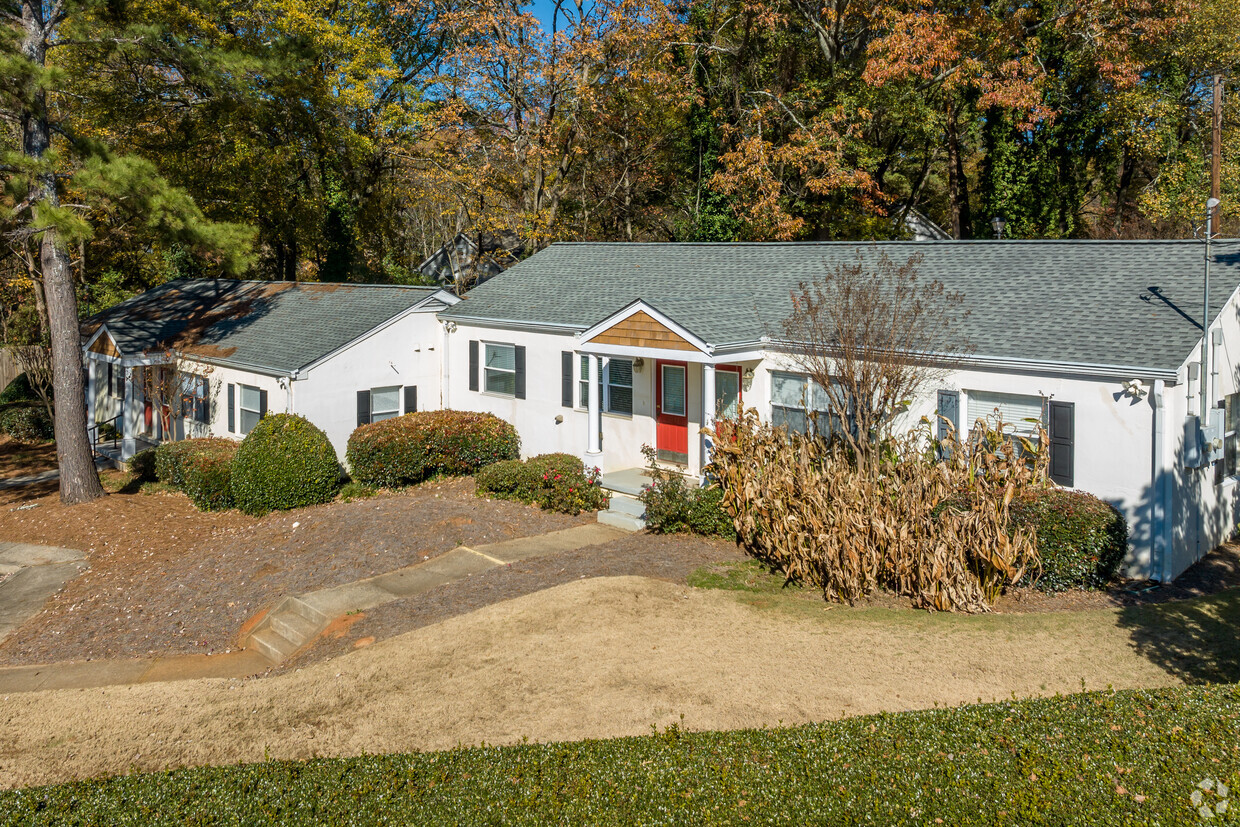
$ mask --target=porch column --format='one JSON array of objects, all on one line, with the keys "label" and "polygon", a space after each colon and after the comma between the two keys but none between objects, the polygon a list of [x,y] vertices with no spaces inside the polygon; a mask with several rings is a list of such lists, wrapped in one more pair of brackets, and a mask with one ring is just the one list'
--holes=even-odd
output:
[{"label": "porch column", "polygon": [[123,394],[121,412],[122,437],[121,450],[122,459],[130,459],[137,451],[136,435],[138,431],[139,403],[137,392],[137,384],[132,366],[120,362],[115,369],[122,371],[123,383]]},{"label": "porch column", "polygon": [[702,385],[703,401],[702,408],[701,463],[700,472],[704,477],[704,468],[711,460],[711,454],[713,447],[714,429],[716,410],[715,368],[713,364],[702,364]]},{"label": "porch column", "polygon": [[[86,376],[86,391],[87,423],[88,429],[96,425],[96,398],[97,361],[93,358],[88,356],[84,361]],[[96,429],[94,438],[98,439],[98,434]]]},{"label": "porch column", "polygon": [[585,464],[589,467],[595,466],[602,469],[601,428],[600,369],[600,357],[595,355],[588,355],[588,403],[587,407],[588,417],[588,437]]}]

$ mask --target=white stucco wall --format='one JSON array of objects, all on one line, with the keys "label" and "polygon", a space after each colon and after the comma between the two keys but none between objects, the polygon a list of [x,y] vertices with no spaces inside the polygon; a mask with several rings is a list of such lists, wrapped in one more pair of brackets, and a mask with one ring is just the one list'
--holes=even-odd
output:
[{"label": "white stucco wall", "polygon": [[292,384],[292,411],[303,416],[325,431],[332,443],[342,464],[345,460],[348,439],[357,426],[357,392],[382,387],[401,386],[400,405],[404,405],[404,386],[418,387],[418,410],[438,410],[441,406],[441,368],[442,328],[432,311],[410,313],[304,372]]}]

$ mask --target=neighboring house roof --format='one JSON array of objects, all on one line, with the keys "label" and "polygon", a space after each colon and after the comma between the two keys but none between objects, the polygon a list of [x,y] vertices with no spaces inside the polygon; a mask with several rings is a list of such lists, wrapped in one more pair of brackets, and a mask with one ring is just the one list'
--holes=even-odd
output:
[{"label": "neighboring house roof", "polygon": [[[419,265],[418,270],[424,277],[438,281],[441,285],[450,286],[455,284],[458,270],[468,271],[477,255],[478,244],[474,236],[461,231],[452,241],[446,243]],[[478,265],[477,283],[481,283],[499,273],[515,262],[524,248],[515,233],[505,232],[496,234],[483,234],[483,256]]]},{"label": "neighboring house roof", "polygon": [[417,305],[426,303],[434,310],[447,305],[439,288],[378,285],[244,281],[221,279],[181,279],[161,285],[87,319],[83,328],[88,337],[104,326],[123,355],[155,354],[170,350],[225,365],[288,373],[312,364]]},{"label": "neighboring house roof", "polygon": [[[711,244],[557,243],[470,291],[460,303],[440,314],[444,318],[584,330],[640,298],[716,348],[756,343],[764,336],[777,337],[790,308],[790,291],[800,283],[814,280],[839,264],[874,259],[884,251],[898,264],[917,253],[924,257],[918,271],[922,280],[940,279],[950,291],[963,292],[969,315],[965,325],[976,358],[1013,359],[1068,365],[1140,368],[1165,373],[1178,369],[1200,338],[1203,244],[1196,241],[1006,241],[920,242],[726,243]],[[1213,319],[1240,282],[1240,240],[1215,242],[1211,297]]]},{"label": "neighboring house roof", "polygon": [[932,221],[920,211],[914,207],[909,207],[900,223],[903,230],[913,242],[952,240],[952,235]]}]

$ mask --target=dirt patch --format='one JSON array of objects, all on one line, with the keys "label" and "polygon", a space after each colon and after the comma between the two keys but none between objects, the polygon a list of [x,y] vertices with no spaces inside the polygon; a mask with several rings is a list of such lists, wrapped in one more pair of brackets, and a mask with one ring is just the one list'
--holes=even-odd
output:
[{"label": "dirt patch", "polygon": [[626,536],[615,541],[502,566],[439,587],[421,595],[372,608],[342,636],[322,635],[316,642],[279,668],[286,671],[350,651],[363,639],[382,640],[474,611],[483,607],[583,579],[632,575],[651,577],[683,585],[691,572],[719,560],[739,560],[743,557],[734,543],[684,535],[660,536],[642,533]]},{"label": "dirt patch", "polygon": [[[587,579],[498,604],[286,674],[248,681],[208,680],[15,695],[0,699],[0,719],[18,723],[0,734],[0,784],[12,786],[185,765],[447,748],[463,744],[501,744],[642,734],[675,722],[691,729],[728,729],[797,723],[853,715],[1102,688],[1153,687],[1176,684],[1179,680],[1136,653],[1114,610],[1044,614],[970,616],[869,610],[843,611],[807,601],[686,587],[640,577]],[[745,602],[758,597],[775,604],[767,609]]]},{"label": "dirt patch", "polygon": [[7,436],[0,436],[0,478],[13,478],[38,474],[56,469],[58,465],[55,443],[24,443]]},{"label": "dirt patch", "polygon": [[166,492],[115,494],[88,504],[70,507],[59,504],[54,484],[0,493],[0,539],[72,547],[87,553],[92,569],[52,598],[45,609],[0,646],[0,664],[24,664],[96,658],[229,650],[246,620],[281,596],[339,584],[382,573],[433,557],[461,544],[478,545],[570,527],[591,518],[559,515],[511,502],[475,498],[470,478],[426,484],[402,493],[273,514],[258,520],[236,512],[200,514],[182,494]]}]

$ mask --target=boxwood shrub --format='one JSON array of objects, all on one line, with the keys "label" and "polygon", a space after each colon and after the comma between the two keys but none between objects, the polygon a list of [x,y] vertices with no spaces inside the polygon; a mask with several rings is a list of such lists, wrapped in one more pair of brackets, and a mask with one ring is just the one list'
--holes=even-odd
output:
[{"label": "boxwood shrub", "polygon": [[[1128,530],[1125,518],[1110,504],[1085,492],[1060,489],[1044,489],[1031,497],[1018,499],[1012,503],[1010,513],[1015,526],[1036,526],[1038,550],[1043,572],[1031,583],[1041,591],[1054,592],[1072,589],[1100,589],[1115,579],[1117,570],[1127,551]],[[1022,584],[1031,585],[1027,578]]]},{"label": "boxwood shrub", "polygon": [[325,433],[302,416],[282,413],[264,416],[242,442],[233,459],[231,489],[235,505],[246,513],[253,515],[329,502],[334,499],[340,483],[340,467],[334,450]]},{"label": "boxwood shrub", "polygon": [[609,495],[602,489],[600,476],[595,468],[587,472],[581,459],[568,454],[552,453],[536,456],[526,461],[506,460],[484,467],[475,474],[476,492],[479,496],[488,496],[536,504],[545,509],[570,514],[606,509]]},{"label": "boxwood shrub", "polygon": [[659,472],[638,497],[645,506],[647,527],[654,533],[688,533],[734,539],[735,531],[732,519],[722,507],[723,491],[717,484],[704,487],[692,484],[679,474]]},{"label": "boxwood shrub", "polygon": [[24,401],[33,401],[37,399],[37,395],[30,383],[27,374],[23,372],[13,379],[0,393],[0,404],[5,404]]},{"label": "boxwood shrub", "polygon": [[135,454],[127,463],[129,473],[137,480],[143,482],[154,481],[158,479],[156,472],[156,461],[158,448],[149,448]]},{"label": "boxwood shrub", "polygon": [[0,431],[19,441],[26,442],[43,442],[52,438],[54,433],[53,423],[42,404],[27,404],[15,403],[0,412]]},{"label": "boxwood shrub", "polygon": [[357,428],[350,437],[346,454],[352,477],[359,482],[384,487],[397,487],[416,483],[436,474],[459,476],[469,475],[486,466],[502,460],[519,459],[520,441],[514,426],[491,414],[445,410],[409,414]]}]

